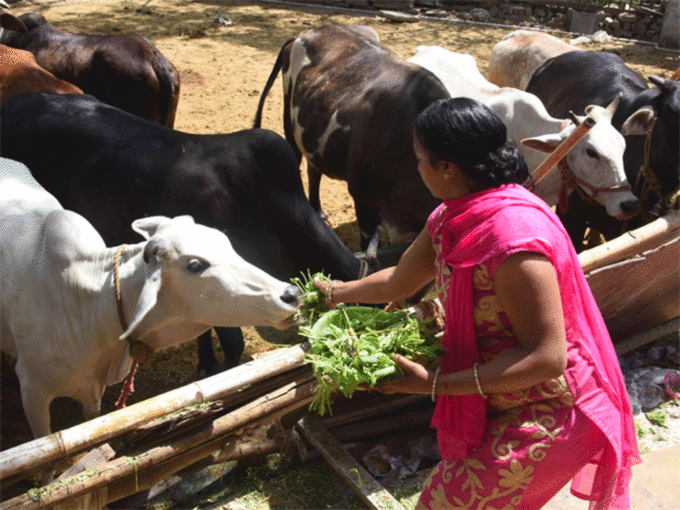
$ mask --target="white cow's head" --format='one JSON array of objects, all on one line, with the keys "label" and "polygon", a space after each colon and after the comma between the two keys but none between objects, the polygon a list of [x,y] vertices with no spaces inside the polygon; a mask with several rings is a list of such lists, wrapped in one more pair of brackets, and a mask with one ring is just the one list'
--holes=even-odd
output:
[{"label": "white cow's head", "polygon": [[[618,219],[627,219],[638,213],[640,209],[639,201],[631,191],[624,170],[623,156],[625,149],[625,141],[622,134],[612,126],[611,120],[618,103],[617,99],[606,108],[592,104],[586,108],[586,113],[596,121],[595,125],[567,155],[566,160],[569,168],[573,174],[584,183],[580,188],[606,208],[607,214]],[[566,123],[560,132],[522,140],[522,144],[532,149],[550,153],[577,128],[574,123]],[[581,122],[584,118],[577,117],[576,121]]]},{"label": "white cow's head", "polygon": [[286,327],[292,323],[288,320],[296,310],[300,292],[296,286],[279,281],[242,259],[234,250],[228,238],[221,231],[198,224],[188,215],[171,219],[164,217],[152,217],[136,220],[131,227],[147,239],[143,253],[145,278],[135,311],[129,326],[120,339],[126,338],[131,334],[141,340],[149,334],[167,327],[188,322],[208,327],[266,326]]}]

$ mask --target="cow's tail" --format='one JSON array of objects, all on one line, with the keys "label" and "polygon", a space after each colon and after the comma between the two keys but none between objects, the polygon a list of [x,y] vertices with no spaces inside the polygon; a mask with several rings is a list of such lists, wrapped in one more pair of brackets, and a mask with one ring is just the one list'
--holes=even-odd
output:
[{"label": "cow's tail", "polygon": [[161,63],[158,69],[156,69],[156,73],[159,83],[160,99],[160,116],[159,123],[168,127],[173,128],[177,109],[180,90],[180,85],[179,74],[175,67],[169,62],[165,62],[160,54],[161,59]]},{"label": "cow's tail", "polygon": [[254,123],[254,128],[261,128],[262,114],[264,103],[269,92],[275,81],[282,66],[284,49],[295,40],[295,38],[291,38],[283,44],[276,61],[260,97]]}]

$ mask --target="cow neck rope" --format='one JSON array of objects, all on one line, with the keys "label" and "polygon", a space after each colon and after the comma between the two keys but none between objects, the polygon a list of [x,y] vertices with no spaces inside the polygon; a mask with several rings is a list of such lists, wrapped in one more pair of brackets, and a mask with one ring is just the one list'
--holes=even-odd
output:
[{"label": "cow neck rope", "polygon": [[[133,339],[128,336],[127,340],[130,355],[133,359],[132,365],[121,390],[121,394],[115,405],[118,410],[125,407],[127,398],[134,390],[133,381],[136,370],[140,361],[145,364],[149,362],[153,353],[153,349],[139,340]],[[128,330],[128,324],[125,317],[123,305],[119,271],[120,267],[120,262],[122,254],[127,245],[123,243],[116,251],[114,258],[114,285],[117,308],[119,321],[124,331]]]},{"label": "cow neck rope", "polygon": [[[567,198],[569,189],[575,190],[580,196],[584,202],[594,205],[600,205],[595,199],[599,193],[631,191],[631,186],[627,184],[609,187],[595,187],[576,176],[568,165],[565,158],[558,163],[561,174],[562,182],[559,193],[559,200],[558,205],[561,213],[566,213],[569,208]],[[587,194],[583,189],[588,189],[591,194]]]},{"label": "cow neck rope", "polygon": [[665,214],[668,210],[676,208],[680,194],[680,186],[664,197],[661,191],[661,184],[650,163],[651,151],[651,142],[654,125],[647,134],[645,142],[644,155],[644,160],[637,177],[635,185],[635,194],[640,197],[642,208],[642,213],[646,214],[650,212],[649,205],[649,194],[654,193],[661,202],[661,215]]}]

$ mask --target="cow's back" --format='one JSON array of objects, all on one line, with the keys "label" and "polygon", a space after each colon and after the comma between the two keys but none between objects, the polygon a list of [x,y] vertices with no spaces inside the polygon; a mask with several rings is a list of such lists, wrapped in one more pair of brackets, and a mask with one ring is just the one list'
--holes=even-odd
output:
[{"label": "cow's back", "polygon": [[136,34],[89,34],[71,33],[60,30],[46,22],[42,16],[35,13],[26,13],[18,18],[28,27],[27,33],[9,32],[3,35],[3,41],[9,46],[30,51],[35,57],[38,64],[59,78],[73,84],[104,102],[144,118],[170,127],[174,125],[180,90],[180,77],[176,68],[147,38]]},{"label": "cow's back", "polygon": [[594,104],[606,107],[620,94],[622,101],[611,123],[619,129],[624,121],[625,104],[632,102],[637,95],[648,87],[644,79],[627,66],[620,56],[607,52],[588,52],[582,51],[562,54],[546,61],[534,74],[527,87],[527,91],[534,94],[541,99],[550,115],[559,118],[566,118],[571,110],[578,114],[582,113],[588,105]]},{"label": "cow's back", "polygon": [[[22,332],[22,324],[17,324],[11,319],[18,314],[27,318],[31,317],[31,308],[23,309],[19,295],[41,280],[38,275],[42,266],[35,261],[45,219],[53,211],[62,209],[59,202],[41,187],[24,164],[5,158],[0,158],[0,246],[0,316],[1,320],[0,335],[2,351],[16,358],[17,348],[14,342],[15,335]],[[30,320],[23,326],[31,328]]]},{"label": "cow's back", "polygon": [[569,44],[554,36],[541,32],[526,30],[517,30],[508,34],[498,43],[493,48],[490,56],[488,78],[490,82],[502,87],[511,87],[526,90],[528,84],[535,71],[547,60],[561,54],[573,51],[582,51],[577,47]]},{"label": "cow's back", "polygon": [[0,44],[0,102],[5,100],[14,95],[34,92],[67,93],[77,94],[83,92],[79,88],[68,82],[59,79],[47,70],[40,67],[33,56],[29,51],[13,48]]},{"label": "cow's back", "polygon": [[[26,163],[43,186],[60,199],[63,206],[87,218],[110,246],[139,241],[130,226],[135,219],[152,215],[175,216],[189,214],[199,223],[226,232],[239,255],[279,279],[289,279],[308,269],[330,273],[340,279],[356,279],[360,263],[312,209],[305,196],[293,148],[280,135],[265,129],[246,130],[230,134],[208,135],[187,134],[145,120],[103,103],[90,96],[31,94],[12,98],[0,109],[0,141],[4,154]],[[30,123],[23,122],[28,116],[35,120]]]},{"label": "cow's back", "polygon": [[[333,178],[345,180],[354,201],[360,228],[365,235],[372,236],[378,220],[385,227],[392,242],[406,242],[421,230],[429,214],[438,203],[426,188],[417,171],[417,165],[412,146],[412,125],[417,115],[434,101],[449,97],[445,87],[434,74],[419,66],[406,61],[378,41],[370,29],[363,27],[327,26],[303,33],[287,47],[288,55],[282,66],[284,89],[284,128],[288,141],[298,149],[318,172]],[[314,204],[319,192],[310,186],[310,200]]]}]

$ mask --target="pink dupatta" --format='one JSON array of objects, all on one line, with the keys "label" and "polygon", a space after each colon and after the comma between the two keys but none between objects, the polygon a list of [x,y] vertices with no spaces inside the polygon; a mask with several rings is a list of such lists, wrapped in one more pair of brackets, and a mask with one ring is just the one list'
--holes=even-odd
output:
[{"label": "pink dupatta", "polygon": [[[581,269],[576,252],[560,221],[546,203],[520,186],[512,184],[486,190],[442,203],[430,216],[427,226],[430,236],[435,239],[441,238],[441,248],[438,254],[438,265],[451,268],[446,303],[444,346],[448,353],[442,360],[442,371],[446,373],[471,368],[479,359],[473,322],[472,305],[473,291],[472,268],[490,258],[522,251],[539,252],[549,258],[556,269],[561,291],[568,342],[576,344],[580,355],[589,362],[601,389],[606,393],[607,410],[601,410],[602,399],[595,402],[585,398],[576,404],[607,436],[610,446],[579,473],[571,489],[589,499],[609,500],[613,494],[627,489],[632,465],[640,462],[634,423],[626,390],[614,348],[599,310]],[[478,394],[457,397],[439,396],[431,425],[437,428],[441,456],[447,460],[461,459],[469,456],[472,449],[480,444],[485,432],[486,416],[485,400]],[[572,389],[579,386],[578,375],[569,380]]]}]

